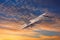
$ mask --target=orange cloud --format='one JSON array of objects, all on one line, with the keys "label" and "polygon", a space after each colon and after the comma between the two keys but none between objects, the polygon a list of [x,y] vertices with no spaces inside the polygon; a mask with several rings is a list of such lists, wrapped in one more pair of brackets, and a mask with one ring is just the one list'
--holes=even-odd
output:
[{"label": "orange cloud", "polygon": [[49,40],[47,39],[52,40],[60,40],[60,36],[46,36],[42,35],[38,38],[29,37],[25,36],[13,35],[9,34],[11,35],[7,34],[0,34],[0,40]]},{"label": "orange cloud", "polygon": [[40,35],[40,37],[38,38],[30,37],[26,35],[29,35],[34,36],[36,33],[32,31],[37,29],[44,30],[53,31],[60,32],[60,28],[56,28],[52,26],[55,26],[55,24],[60,24],[59,19],[54,18],[57,20],[52,19],[57,23],[55,23],[53,24],[52,22],[52,24],[44,21],[42,23],[38,24],[36,24],[33,28],[29,28],[22,30],[24,29],[20,29],[22,28],[21,25],[25,22],[19,22],[18,20],[18,22],[6,21],[8,20],[0,22],[0,27],[3,27],[1,28],[0,29],[0,40],[49,40],[53,39],[56,40],[60,40],[60,36],[50,36]]}]

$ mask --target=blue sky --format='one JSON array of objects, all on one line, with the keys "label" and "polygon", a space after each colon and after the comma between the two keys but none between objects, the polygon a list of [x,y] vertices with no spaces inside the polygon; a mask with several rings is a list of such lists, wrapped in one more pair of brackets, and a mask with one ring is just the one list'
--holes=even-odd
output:
[{"label": "blue sky", "polygon": [[[2,4],[7,7],[9,6],[10,7],[11,6],[20,7],[24,5],[28,5],[32,7],[39,8],[46,8],[50,11],[60,14],[60,0],[17,0],[19,1],[13,0],[0,0],[0,4]],[[39,15],[40,13],[39,12],[41,11],[36,11],[35,15]],[[34,14],[34,13],[33,12],[33,14]]]}]

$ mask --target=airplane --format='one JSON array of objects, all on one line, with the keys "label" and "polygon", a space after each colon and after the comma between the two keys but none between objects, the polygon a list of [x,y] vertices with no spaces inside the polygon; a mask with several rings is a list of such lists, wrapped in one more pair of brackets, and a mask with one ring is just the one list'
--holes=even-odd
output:
[{"label": "airplane", "polygon": [[30,27],[35,23],[42,20],[44,17],[50,18],[54,18],[51,16],[46,15],[49,13],[47,12],[44,13],[35,18],[28,21],[26,19],[27,23],[25,23],[22,27],[22,29],[25,29]]},{"label": "airplane", "polygon": [[[24,27],[21,29],[25,29],[29,27],[40,20],[45,17],[45,15],[48,13],[42,13],[44,14],[40,15],[37,17],[33,19],[29,20],[29,22],[24,24],[22,27]],[[47,15],[47,17],[48,17],[48,16]]]}]

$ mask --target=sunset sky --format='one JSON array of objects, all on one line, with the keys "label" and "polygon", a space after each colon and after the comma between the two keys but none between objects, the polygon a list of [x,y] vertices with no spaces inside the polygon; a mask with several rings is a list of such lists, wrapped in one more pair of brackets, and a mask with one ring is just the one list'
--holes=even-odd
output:
[{"label": "sunset sky", "polygon": [[[60,0],[0,0],[0,40],[60,40]],[[50,17],[43,17],[42,19],[35,23],[31,26],[29,28],[23,29],[22,30],[22,25],[23,25],[28,22],[28,21],[37,17],[42,14],[44,13],[48,13],[46,15]]]}]

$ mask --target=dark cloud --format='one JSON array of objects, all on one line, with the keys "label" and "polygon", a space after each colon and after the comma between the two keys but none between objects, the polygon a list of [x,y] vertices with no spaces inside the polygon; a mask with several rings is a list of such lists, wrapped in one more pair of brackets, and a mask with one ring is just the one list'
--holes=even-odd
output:
[{"label": "dark cloud", "polygon": [[[36,30],[33,32],[37,32],[39,35],[43,34],[41,35],[52,36],[60,36],[60,32],[49,31],[43,30]],[[40,33],[41,34],[39,34],[39,33]]]}]

